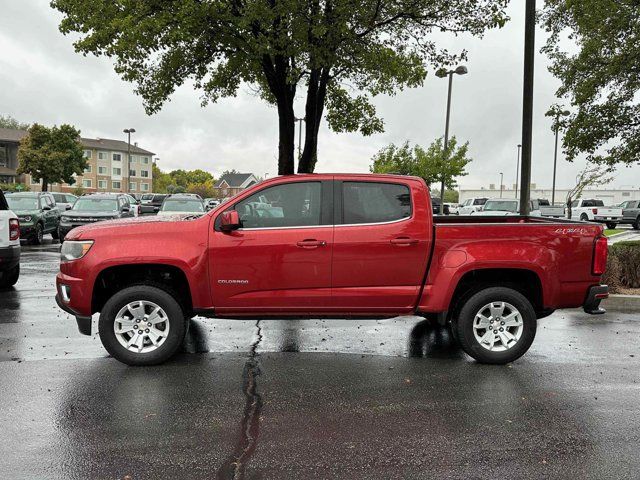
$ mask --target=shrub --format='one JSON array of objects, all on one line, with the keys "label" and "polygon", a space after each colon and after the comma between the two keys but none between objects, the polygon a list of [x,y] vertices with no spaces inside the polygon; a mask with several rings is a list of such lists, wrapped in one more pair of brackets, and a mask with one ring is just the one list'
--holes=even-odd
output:
[{"label": "shrub", "polygon": [[609,254],[607,264],[607,269],[603,278],[603,282],[609,285],[613,292],[620,288],[640,288],[640,241],[622,241],[614,244],[609,247]]},{"label": "shrub", "polygon": [[0,190],[7,192],[24,191],[29,191],[30,189],[28,185],[20,183],[0,183]]}]

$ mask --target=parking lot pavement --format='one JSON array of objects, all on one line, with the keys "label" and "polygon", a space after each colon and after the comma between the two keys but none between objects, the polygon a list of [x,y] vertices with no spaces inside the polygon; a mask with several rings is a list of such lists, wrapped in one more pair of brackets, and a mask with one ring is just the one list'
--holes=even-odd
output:
[{"label": "parking lot pavement", "polygon": [[640,467],[640,346],[640,319],[637,314],[609,314],[594,318],[577,311],[560,312],[539,321],[538,337],[529,353],[510,366],[477,365],[454,346],[447,331],[414,317],[381,320],[232,321],[199,319],[193,320],[183,352],[165,366],[129,368],[106,356],[97,338],[78,335],[73,319],[58,310],[53,300],[53,279],[58,263],[58,245],[23,249],[22,275],[15,289],[0,293],[0,469],[0,478],[150,478],[352,479],[369,478],[636,478]]}]

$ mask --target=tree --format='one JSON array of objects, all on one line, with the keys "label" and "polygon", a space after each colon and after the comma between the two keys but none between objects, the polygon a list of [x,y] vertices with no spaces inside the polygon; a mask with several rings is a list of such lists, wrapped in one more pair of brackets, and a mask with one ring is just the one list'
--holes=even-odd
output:
[{"label": "tree", "polygon": [[18,166],[17,174],[30,174],[37,181],[42,180],[42,191],[47,191],[50,183],[62,183],[73,184],[75,180],[73,174],[82,175],[87,164],[80,141],[80,131],[70,125],[55,126],[50,128],[35,123],[28,129],[28,133],[20,142],[18,153],[19,166]]},{"label": "tree", "polygon": [[0,115],[0,128],[14,129],[21,130],[26,130],[29,128],[29,124],[23,123],[17,120],[9,115]]},{"label": "tree", "polygon": [[294,173],[294,154],[295,126],[294,101],[299,88],[305,89],[305,146],[297,168],[300,173],[313,172],[317,158],[318,132],[325,109],[328,126],[336,132],[359,132],[369,135],[384,129],[370,98],[380,94],[392,95],[403,88],[420,86],[426,77],[428,65],[450,65],[466,57],[466,52],[451,53],[436,46],[433,32],[469,33],[480,37],[488,28],[501,27],[507,20],[505,9],[509,0],[288,0],[172,1],[52,0],[51,5],[65,16],[60,25],[60,32],[80,34],[73,46],[82,54],[106,55],[115,59],[115,70],[126,80],[136,84],[136,92],[142,96],[148,114],[158,111],[178,86],[190,81],[201,91],[203,105],[236,94],[243,83],[250,84],[261,98],[277,108],[279,133],[278,174]]},{"label": "tree", "polygon": [[167,188],[171,183],[171,178],[168,173],[163,172],[157,165],[155,161],[152,165],[152,191],[155,193],[167,193]]},{"label": "tree", "polygon": [[371,173],[394,173],[402,175],[411,175],[423,178],[428,185],[440,182],[444,174],[446,188],[451,189],[457,187],[456,177],[468,175],[464,168],[472,159],[468,157],[468,142],[458,148],[456,136],[449,139],[447,151],[443,153],[443,137],[436,139],[426,151],[419,145],[411,147],[407,140],[401,147],[391,144],[378,152],[373,158],[373,163],[370,167]]},{"label": "tree", "polygon": [[[570,100],[573,112],[564,123],[566,130],[563,141],[563,147],[568,161],[572,161],[583,153],[591,163],[610,165],[620,164],[633,165],[640,159],[640,85],[637,78],[640,67],[640,19],[638,2],[626,0],[547,0],[541,16],[544,27],[551,34],[543,50],[551,59],[550,71],[562,82],[556,95]],[[567,35],[574,44],[566,48],[571,52],[562,49],[568,44],[564,40]]]},{"label": "tree", "polygon": [[568,213],[568,218],[572,218],[572,202],[580,197],[584,189],[590,186],[603,185],[611,182],[614,177],[610,175],[611,171],[610,167],[598,165],[588,164],[579,174],[576,180],[576,185],[567,192],[566,202]]},{"label": "tree", "polygon": [[214,198],[216,193],[214,186],[213,178],[204,182],[198,183],[194,183],[190,184],[187,188],[187,192],[197,194],[203,198]]}]

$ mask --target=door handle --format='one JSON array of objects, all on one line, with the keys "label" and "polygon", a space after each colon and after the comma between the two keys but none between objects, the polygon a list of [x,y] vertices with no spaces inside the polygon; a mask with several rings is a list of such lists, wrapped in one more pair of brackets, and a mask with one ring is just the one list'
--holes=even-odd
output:
[{"label": "door handle", "polygon": [[326,245],[326,241],[321,241],[314,239],[304,239],[306,240],[299,241],[297,242],[297,246],[303,248],[310,249],[315,248]]},{"label": "door handle", "polygon": [[418,243],[418,240],[405,237],[403,238],[399,238],[391,239],[390,242],[392,245],[401,246],[408,246],[413,245]]}]

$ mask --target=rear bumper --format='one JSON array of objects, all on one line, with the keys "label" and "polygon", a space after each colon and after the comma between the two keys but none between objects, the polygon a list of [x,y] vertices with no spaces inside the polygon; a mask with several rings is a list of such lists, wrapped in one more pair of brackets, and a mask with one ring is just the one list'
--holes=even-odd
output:
[{"label": "rear bumper", "polygon": [[596,285],[590,287],[587,294],[583,307],[584,311],[589,314],[603,314],[607,311],[600,307],[600,302],[605,299],[609,296],[608,285]]},{"label": "rear bumper", "polygon": [[12,246],[0,248],[0,272],[6,271],[11,269],[19,264],[21,250],[20,245],[12,245]]}]

